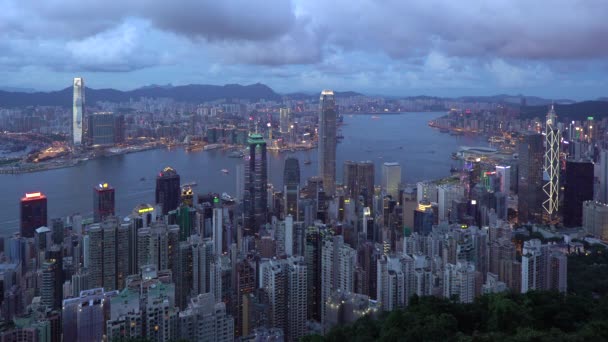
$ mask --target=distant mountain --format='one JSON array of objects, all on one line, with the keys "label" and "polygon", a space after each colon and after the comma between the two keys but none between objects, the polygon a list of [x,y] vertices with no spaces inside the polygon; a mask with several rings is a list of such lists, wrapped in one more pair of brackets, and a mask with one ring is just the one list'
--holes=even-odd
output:
[{"label": "distant mountain", "polygon": [[[99,101],[116,102],[124,102],[142,97],[151,98],[170,98],[180,102],[188,102],[195,103],[223,99],[243,99],[253,101],[257,101],[261,99],[272,100],[280,100],[281,96],[265,85],[257,83],[250,85],[229,84],[224,86],[210,85],[161,86],[149,86],[129,91],[123,91],[112,89],[98,89],[86,88],[86,102],[93,104]],[[32,93],[0,91],[0,107],[39,106],[71,106],[73,93],[72,87],[58,91],[46,92],[36,92]]]},{"label": "distant mountain", "polygon": [[36,92],[36,90],[31,88],[10,87],[1,87],[0,85],[0,91],[15,92],[22,92],[29,93]]},{"label": "distant mountain", "polygon": [[[585,120],[591,116],[597,120],[608,116],[608,101],[584,101],[571,104],[555,104],[555,111],[560,121],[569,120]],[[545,116],[548,111],[548,105],[543,105],[541,106],[528,106],[523,108],[520,117],[525,118],[532,118],[536,117],[541,118]]]},{"label": "distant mountain", "polygon": [[552,103],[567,104],[571,104],[577,102],[569,99],[549,99],[533,96],[512,95],[504,94],[497,94],[499,95],[485,96],[465,96],[456,98],[456,100],[467,102],[485,102],[500,103],[515,104],[520,105],[522,97],[526,99],[526,104],[529,106],[548,105]]},{"label": "distant mountain", "polygon": [[[314,99],[318,100],[320,96],[320,92],[316,93],[297,92],[293,93],[288,93],[283,96],[291,100],[309,100]],[[352,91],[344,91],[342,92],[338,91],[334,91],[335,98],[343,98],[359,96],[364,96],[364,94]]]}]

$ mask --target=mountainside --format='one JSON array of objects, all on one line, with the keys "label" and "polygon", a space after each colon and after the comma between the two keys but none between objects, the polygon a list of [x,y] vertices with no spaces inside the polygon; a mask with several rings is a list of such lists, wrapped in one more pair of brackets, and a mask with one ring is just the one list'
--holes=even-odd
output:
[{"label": "mountainside", "polygon": [[[564,121],[565,119],[572,120],[585,120],[591,116],[598,119],[608,116],[608,101],[584,101],[571,104],[555,104],[555,110],[559,121]],[[548,111],[548,105],[543,105],[541,106],[530,106],[524,107],[520,115],[521,118],[532,118],[536,117],[541,118],[545,116]]]},{"label": "mountainside", "polygon": [[[123,102],[142,97],[151,98],[170,98],[180,102],[204,102],[223,98],[232,99],[244,99],[252,101],[257,101],[261,99],[272,100],[280,100],[281,96],[265,85],[259,83],[248,85],[229,84],[223,86],[211,85],[190,85],[170,87],[166,86],[150,86],[128,91],[123,91],[112,89],[98,89],[86,88],[86,102],[92,104],[99,101],[116,102]],[[17,92],[0,91],[0,107],[37,106],[71,106],[73,93],[72,86],[59,91],[26,93]]]}]

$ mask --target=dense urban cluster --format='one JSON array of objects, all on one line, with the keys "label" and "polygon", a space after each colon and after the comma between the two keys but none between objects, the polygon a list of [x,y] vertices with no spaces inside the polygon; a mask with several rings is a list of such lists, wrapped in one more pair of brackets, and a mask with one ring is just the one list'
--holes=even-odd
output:
[{"label": "dense urban cluster", "polygon": [[[544,290],[568,292],[568,254],[585,254],[589,245],[605,245],[608,238],[608,150],[603,149],[605,121],[559,121],[552,106],[543,122],[525,125],[507,109],[493,116],[483,112],[454,111],[430,124],[457,134],[488,133],[496,148],[466,147],[454,155],[460,164],[448,178],[409,185],[403,182],[401,164],[387,160],[378,171],[370,160],[345,161],[342,183],[337,183],[336,164],[340,104],[332,90],[322,90],[315,116],[293,117],[298,107],[293,104],[279,110],[278,132],[264,127],[266,121],[244,115],[222,116],[222,125],[205,126],[206,144],[244,145],[243,160],[236,173],[237,194],[195,193],[171,165],[157,172],[154,199],[147,199],[124,218],[116,216],[115,189],[107,183],[92,185],[93,217],[47,218],[47,197],[41,192],[26,193],[20,201],[20,231],[5,239],[0,267],[2,323],[0,341],[95,341],[143,338],[150,341],[188,340],[195,341],[297,341],[312,334],[349,339],[358,331],[331,329],[355,322],[378,338],[383,325],[371,319],[393,311],[386,320],[429,316],[438,307],[454,314],[455,318],[442,315],[432,320],[442,335],[454,331],[454,320],[469,319],[456,310],[469,310],[484,317],[485,301],[501,301],[491,310],[508,310],[483,324],[503,327],[520,312],[511,307],[529,307],[528,297],[515,294]],[[85,115],[83,79],[75,79],[70,148],[75,151],[123,142],[130,121],[108,112]],[[269,184],[267,150],[274,148],[296,148],[307,143],[318,148],[318,174],[303,181],[300,176],[300,160],[289,156],[284,164],[283,184]],[[192,118],[191,136],[202,135],[202,126]],[[195,110],[207,117],[214,108],[200,107]],[[381,172],[381,184],[375,184],[375,172]],[[495,294],[512,293],[508,300]],[[236,120],[234,125],[224,125],[227,120]]]}]

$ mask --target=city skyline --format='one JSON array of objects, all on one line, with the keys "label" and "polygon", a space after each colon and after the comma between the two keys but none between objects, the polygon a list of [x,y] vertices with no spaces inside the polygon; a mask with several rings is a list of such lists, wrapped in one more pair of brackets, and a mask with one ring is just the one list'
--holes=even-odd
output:
[{"label": "city skyline", "polygon": [[[151,84],[186,84],[265,83],[283,92],[314,91],[320,87],[357,91],[372,95],[409,96],[422,94],[436,96],[485,95],[502,93],[534,95],[555,98],[591,99],[606,96],[606,58],[608,50],[597,41],[608,33],[608,27],[599,14],[608,11],[604,3],[539,2],[531,5],[523,1],[500,1],[487,4],[466,6],[445,1],[402,3],[392,2],[380,4],[367,0],[355,3],[308,1],[243,2],[234,0],[218,3],[184,1],[180,3],[123,4],[115,1],[86,3],[57,0],[54,5],[34,6],[26,2],[6,0],[3,6],[8,9],[0,14],[2,45],[6,57],[0,62],[0,74],[4,81],[2,87],[44,90],[62,89],[75,74],[90,80],[92,88],[132,89]],[[57,11],[64,7],[69,7],[70,11]],[[365,26],[364,34],[357,34]],[[34,73],[41,77],[27,77]]]}]

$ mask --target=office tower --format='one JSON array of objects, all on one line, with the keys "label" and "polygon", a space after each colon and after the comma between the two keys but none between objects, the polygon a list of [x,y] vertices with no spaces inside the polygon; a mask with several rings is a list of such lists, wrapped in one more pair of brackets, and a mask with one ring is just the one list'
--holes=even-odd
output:
[{"label": "office tower", "polygon": [[89,283],[91,287],[102,287],[108,291],[122,288],[129,273],[129,224],[120,224],[116,217],[110,217],[99,223],[89,225],[86,229],[86,234],[88,238],[88,247],[85,254],[86,262],[89,274]]},{"label": "office tower", "polygon": [[203,341],[226,342],[234,340],[234,319],[226,312],[226,304],[222,302],[215,302],[212,294],[206,293],[193,297],[188,304],[188,308],[179,314],[179,339],[185,341]]},{"label": "office tower", "polygon": [[290,132],[290,127],[292,123],[290,122],[291,116],[291,110],[288,108],[280,108],[280,118],[279,116],[280,122],[280,132],[281,134],[285,134]]},{"label": "office tower", "polygon": [[125,140],[125,124],[124,115],[120,114],[118,115],[114,115],[114,143],[119,144],[123,143]]},{"label": "office tower", "polygon": [[456,264],[446,264],[444,272],[443,292],[443,296],[449,299],[455,296],[457,297],[459,302],[464,303],[472,303],[475,297],[475,268],[473,264],[466,262],[459,262]]},{"label": "office tower", "polygon": [[608,204],[591,201],[585,201],[583,204],[583,211],[582,226],[586,233],[605,241],[608,241]]},{"label": "office tower", "polygon": [[336,136],[337,126],[337,110],[333,90],[323,90],[320,97],[319,112],[318,147],[319,176],[322,178],[327,196],[333,196],[335,191],[336,173],[336,150],[337,140]]},{"label": "office tower", "polygon": [[568,160],[566,163],[566,170],[563,213],[563,222],[566,227],[576,227],[581,226],[583,213],[583,202],[593,200],[594,174],[594,166],[592,162],[584,161],[578,161]]},{"label": "office tower", "polygon": [[543,203],[544,214],[547,215],[549,221],[553,221],[559,208],[559,193],[560,189],[559,185],[560,165],[560,161],[559,157],[560,151],[560,143],[561,137],[559,129],[557,127],[557,119],[553,104],[546,117],[545,140],[546,150],[544,156],[544,166],[543,179],[545,183],[542,188],[545,194],[545,199]]},{"label": "office tower", "polygon": [[237,164],[236,167],[235,175],[236,179],[235,181],[236,185],[236,192],[235,194],[237,201],[242,202],[244,198],[245,184],[245,169],[243,164]]},{"label": "office tower", "polygon": [[63,341],[103,341],[104,339],[106,317],[109,317],[110,309],[110,299],[118,294],[118,291],[105,292],[101,287],[80,292],[79,297],[63,300],[62,309]]},{"label": "office tower", "polygon": [[416,185],[417,196],[416,198],[417,202],[427,201],[432,202],[438,202],[438,194],[437,185],[433,183],[429,182],[418,182]]},{"label": "office tower", "polygon": [[[354,272],[356,264],[356,251],[344,243],[343,236],[338,235],[323,241],[321,267],[321,302],[324,303],[333,291],[354,292]],[[325,317],[325,306],[322,304],[322,317]]]},{"label": "office tower", "polygon": [[235,268],[236,272],[236,302],[235,309],[236,307],[235,322],[235,336],[242,336],[245,331],[247,326],[246,322],[247,314],[245,304],[246,298],[258,288],[256,281],[256,260],[249,256],[248,257],[238,261]]},{"label": "office tower", "polygon": [[307,265],[307,272],[308,278],[307,282],[308,286],[308,292],[307,297],[309,301],[307,318],[321,323],[321,305],[325,305],[321,295],[322,282],[321,272],[322,266],[322,252],[323,238],[324,234],[318,226],[309,226],[306,230],[305,260]]},{"label": "office tower", "polygon": [[385,162],[382,167],[382,190],[387,194],[391,196],[393,200],[400,201],[399,196],[399,187],[401,183],[402,172],[400,164],[396,162]]},{"label": "office tower", "polygon": [[438,186],[438,221],[455,221],[456,215],[451,212],[454,201],[460,200],[464,198],[464,187],[458,184],[444,184]]},{"label": "office tower", "polygon": [[191,186],[183,186],[181,192],[181,203],[186,206],[191,207],[193,207],[194,203],[194,194]]},{"label": "office tower", "polygon": [[294,252],[294,226],[293,217],[290,215],[288,215],[283,223],[284,227],[285,234],[283,235],[285,236],[284,241],[284,247],[285,255],[289,257],[294,255],[293,250]]},{"label": "office tower", "polygon": [[294,157],[289,157],[285,160],[284,175],[283,179],[284,187],[284,198],[285,204],[284,206],[285,210],[284,214],[285,216],[291,215],[298,222],[299,212],[299,206],[298,206],[300,187],[300,168],[298,159]]},{"label": "office tower", "polygon": [[375,172],[373,162],[369,161],[354,162],[352,161],[344,161],[344,174],[343,181],[346,193],[348,197],[358,202],[359,197],[363,196],[364,199],[363,204],[364,207],[373,207],[374,186]]},{"label": "office tower", "polygon": [[63,219],[59,218],[54,218],[56,219],[52,219],[51,227],[53,244],[57,244],[60,245],[63,243],[64,239],[64,233],[65,227]]},{"label": "office tower", "polygon": [[245,176],[244,207],[245,221],[244,226],[244,235],[249,236],[257,235],[260,227],[267,222],[268,205],[267,182],[267,166],[266,143],[260,134],[251,134],[248,139],[249,151],[249,158],[246,162]]},{"label": "office tower", "polygon": [[100,222],[107,217],[114,216],[115,212],[115,192],[114,188],[107,183],[101,183],[94,187],[93,198],[93,204],[94,222]]},{"label": "office tower", "polygon": [[61,306],[61,301],[63,297],[62,284],[63,286],[62,277],[62,271],[58,262],[58,260],[50,259],[42,263],[41,268],[41,278],[42,282],[40,286],[41,303],[51,309],[59,309]]},{"label": "office tower", "polygon": [[223,208],[214,208],[213,211],[213,219],[212,217],[213,223],[212,222],[213,230],[213,236],[214,254],[217,256],[223,254],[223,213]]},{"label": "office tower", "polygon": [[414,211],[414,229],[413,231],[423,236],[427,235],[432,231],[432,227],[434,222],[434,212],[431,203],[427,201],[428,202],[420,202],[417,207]]},{"label": "office tower", "polygon": [[520,223],[532,222],[537,223],[541,222],[542,216],[542,196],[543,154],[544,149],[543,142],[543,136],[540,134],[528,134],[520,136],[518,144],[519,160],[518,199],[518,217]]},{"label": "office tower", "polygon": [[115,134],[115,128],[116,120],[114,114],[110,112],[101,112],[88,115],[87,120],[87,126],[88,144],[92,146],[104,146],[113,145],[116,139]]},{"label": "office tower", "polygon": [[83,127],[85,100],[85,87],[83,78],[74,78],[73,83],[73,104],[72,127],[72,142],[74,146],[78,146],[82,145],[83,133]]},{"label": "office tower", "polygon": [[47,199],[45,195],[40,192],[33,193],[26,193],[24,197],[21,198],[20,203],[20,233],[22,237],[30,238],[34,237],[35,228],[36,229],[42,226],[47,226]]},{"label": "office tower", "polygon": [[496,174],[500,179],[500,186],[499,190],[508,196],[510,192],[510,188],[511,186],[510,182],[511,166],[505,166],[497,165],[495,168]]},{"label": "office tower", "polygon": [[194,235],[188,238],[188,240],[191,244],[192,252],[192,276],[193,280],[192,287],[192,295],[197,295],[203,293],[211,292],[212,290],[211,276],[212,268],[212,264],[215,258],[214,253],[214,245],[212,239],[201,239],[200,236]]},{"label": "office tower", "polygon": [[179,174],[171,167],[166,167],[158,174],[156,181],[156,191],[155,193],[156,203],[162,206],[162,215],[167,215],[171,211],[177,209],[179,205],[181,195],[180,178]]}]

